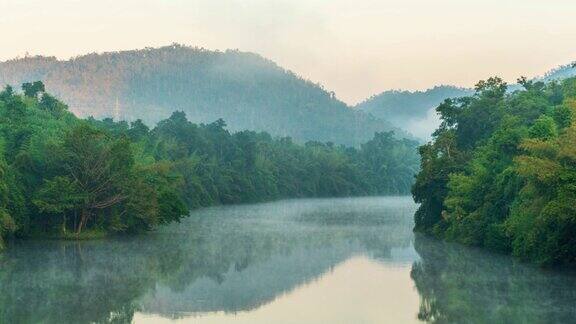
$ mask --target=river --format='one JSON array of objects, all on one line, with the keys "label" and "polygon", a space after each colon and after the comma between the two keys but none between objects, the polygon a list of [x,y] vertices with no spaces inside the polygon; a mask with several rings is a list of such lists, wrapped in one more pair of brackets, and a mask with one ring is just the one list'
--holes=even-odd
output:
[{"label": "river", "polygon": [[83,242],[41,241],[16,241],[0,257],[0,323],[419,323],[424,322],[457,323],[570,323],[576,318],[576,276],[569,273],[538,269],[509,257],[415,235],[412,231],[415,205],[409,197],[375,197],[364,198],[291,200],[259,204],[207,208],[195,211],[184,221],[145,235]]}]

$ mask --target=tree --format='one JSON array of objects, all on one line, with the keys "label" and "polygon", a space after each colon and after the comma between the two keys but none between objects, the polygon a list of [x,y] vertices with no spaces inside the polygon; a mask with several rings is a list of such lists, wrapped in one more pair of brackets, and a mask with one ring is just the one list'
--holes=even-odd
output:
[{"label": "tree", "polygon": [[536,120],[529,130],[529,134],[531,138],[535,138],[545,140],[555,138],[558,134],[557,127],[555,122],[553,118],[548,116],[542,116]]},{"label": "tree", "polygon": [[88,221],[95,211],[105,209],[118,204],[127,198],[122,185],[129,175],[129,171],[133,164],[132,155],[129,142],[123,139],[113,140],[104,133],[85,124],[81,123],[70,131],[64,138],[65,158],[65,167],[69,177],[73,179],[79,189],[79,195],[85,197],[81,209],[80,218],[77,224],[76,233],[80,234]]},{"label": "tree", "polygon": [[67,230],[67,213],[81,207],[86,198],[76,183],[72,181],[67,177],[58,176],[50,180],[45,180],[42,186],[35,195],[33,202],[40,212],[55,215],[61,215],[62,219],[61,227],[62,233],[66,234]]},{"label": "tree", "polygon": [[63,112],[68,110],[67,106],[63,104],[54,97],[48,93],[44,93],[42,96],[41,101],[40,99],[39,107],[48,111],[57,117],[61,116]]},{"label": "tree", "polygon": [[24,92],[25,96],[37,99],[40,93],[41,93],[45,92],[45,88],[44,84],[40,81],[34,81],[36,82],[22,84],[22,89]]}]

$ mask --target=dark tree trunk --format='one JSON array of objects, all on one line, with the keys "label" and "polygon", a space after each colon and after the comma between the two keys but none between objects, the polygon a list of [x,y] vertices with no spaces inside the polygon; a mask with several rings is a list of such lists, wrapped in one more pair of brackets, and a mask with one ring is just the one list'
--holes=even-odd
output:
[{"label": "dark tree trunk", "polygon": [[67,225],[67,220],[66,213],[63,213],[62,226],[62,233],[65,235],[67,231],[66,227]]},{"label": "dark tree trunk", "polygon": [[80,219],[76,232],[77,235],[80,235],[89,218],[90,214],[89,210],[87,208],[83,208],[81,212]]}]

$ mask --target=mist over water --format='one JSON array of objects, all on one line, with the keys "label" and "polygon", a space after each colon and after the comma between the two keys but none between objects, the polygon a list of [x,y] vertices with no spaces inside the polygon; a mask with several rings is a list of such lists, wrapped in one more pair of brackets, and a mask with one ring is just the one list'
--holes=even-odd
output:
[{"label": "mist over water", "polygon": [[514,323],[558,321],[567,323],[576,316],[576,278],[567,274],[539,270],[509,258],[413,235],[412,231],[415,206],[410,197],[293,200],[262,204],[207,208],[193,212],[188,219],[149,235],[107,240],[78,242],[40,241],[15,242],[0,259],[0,323],[85,323],[90,322],[143,323],[185,322],[204,323],[294,323],[358,323],[441,322]]}]

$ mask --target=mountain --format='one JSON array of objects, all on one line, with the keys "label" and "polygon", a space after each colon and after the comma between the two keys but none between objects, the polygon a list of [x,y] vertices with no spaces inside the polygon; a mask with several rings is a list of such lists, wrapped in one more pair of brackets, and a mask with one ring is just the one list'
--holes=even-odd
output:
[{"label": "mountain", "polygon": [[357,105],[356,110],[371,114],[377,118],[386,119],[396,126],[404,129],[418,137],[425,139],[429,137],[438,124],[439,120],[435,113],[434,108],[447,98],[460,97],[472,94],[474,90],[452,86],[437,86],[424,91],[410,91],[390,90],[374,96]]},{"label": "mountain", "polygon": [[290,136],[299,141],[314,140],[356,145],[371,139],[376,131],[395,131],[398,136],[408,136],[404,131],[394,128],[391,124],[363,112],[352,109],[321,86],[308,81],[256,54],[230,50],[223,52],[190,47],[175,44],[167,47],[84,55],[67,60],[39,56],[14,59],[0,63],[0,84],[9,84],[15,87],[24,82],[39,80],[44,82],[48,90],[70,105],[70,110],[81,117],[92,116],[99,118],[110,117],[130,121],[141,119],[150,124],[169,117],[174,110],[183,110],[193,123],[210,123],[222,117],[232,131],[246,129],[264,131],[280,136]]},{"label": "mountain", "polygon": [[[356,110],[370,114],[377,118],[388,120],[396,127],[401,128],[422,139],[430,139],[432,132],[436,129],[440,122],[438,117],[435,112],[435,108],[443,101],[448,98],[452,98],[468,96],[474,93],[473,89],[442,85],[423,91],[411,91],[389,90],[373,96],[354,107]],[[541,81],[546,82],[565,79],[571,77],[576,76],[576,70],[572,62],[571,64],[563,65],[549,71],[543,75],[531,79],[534,81]],[[510,92],[521,89],[520,84],[513,84],[508,87]]]},{"label": "mountain", "polygon": [[576,71],[575,66],[576,62],[572,62],[572,63],[565,65],[563,65],[551,70],[544,74],[544,76],[536,78],[538,80],[545,81],[560,80],[576,76]]}]

